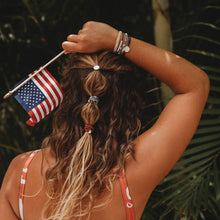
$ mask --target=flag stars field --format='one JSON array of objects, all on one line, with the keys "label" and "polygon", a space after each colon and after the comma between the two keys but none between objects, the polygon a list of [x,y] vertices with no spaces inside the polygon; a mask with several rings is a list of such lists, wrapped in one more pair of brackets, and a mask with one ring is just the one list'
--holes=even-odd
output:
[{"label": "flag stars field", "polygon": [[[33,126],[46,116],[62,102],[64,94],[59,84],[58,83],[49,72],[45,69],[44,69],[36,75],[29,81],[16,91],[14,94],[15,99],[18,101],[27,112],[29,114],[30,118],[26,123],[29,125]],[[23,79],[20,83],[26,79]]]}]

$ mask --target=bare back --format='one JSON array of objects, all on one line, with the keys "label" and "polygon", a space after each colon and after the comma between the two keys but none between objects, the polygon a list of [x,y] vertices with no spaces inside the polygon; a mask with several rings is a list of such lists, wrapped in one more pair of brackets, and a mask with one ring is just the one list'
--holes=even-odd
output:
[{"label": "bare back", "polygon": [[[54,159],[51,155],[48,149],[45,152],[45,157],[47,160],[42,161],[42,152],[37,153],[31,162],[28,168],[27,178],[26,180],[24,196],[24,219],[39,220],[47,198],[43,181],[43,177],[41,173],[41,164],[43,164],[43,174],[44,176],[47,169],[54,161]],[[10,205],[11,210],[14,214],[14,216],[7,219],[10,220],[17,219],[20,217],[19,210],[19,203],[20,179],[22,171],[24,165],[31,153],[29,152],[24,154],[17,156],[12,162],[6,175],[6,180],[8,179],[7,185],[11,184],[10,190],[4,183],[1,189],[8,188],[7,198]],[[122,194],[120,185],[118,180],[113,183],[113,194],[111,202],[105,207],[98,210],[94,210],[92,214],[91,220],[100,219],[109,219],[107,220],[116,219],[127,219],[125,206]],[[135,215],[135,219],[140,219],[145,206],[147,199],[146,195],[143,198],[143,191],[139,189],[141,186],[137,184],[137,178],[135,182],[130,174],[127,178],[130,192],[134,205]],[[95,203],[101,203],[105,201],[108,197],[108,192],[104,192],[104,193],[100,195],[100,200]],[[146,191],[146,187],[144,185],[142,190]],[[137,193],[140,191],[139,196]],[[150,192],[146,193],[150,195]]]}]

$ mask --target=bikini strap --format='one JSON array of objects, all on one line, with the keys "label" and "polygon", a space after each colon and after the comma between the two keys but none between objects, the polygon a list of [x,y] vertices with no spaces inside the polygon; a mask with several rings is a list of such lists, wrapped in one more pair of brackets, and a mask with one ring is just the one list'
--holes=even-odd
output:
[{"label": "bikini strap", "polygon": [[24,220],[23,213],[23,203],[25,187],[27,175],[28,169],[31,162],[35,156],[40,150],[35,150],[37,151],[33,151],[28,158],[25,163],[23,168],[21,178],[20,185],[19,202],[19,211],[21,219],[22,220]]},{"label": "bikini strap", "polygon": [[123,197],[126,209],[127,219],[128,220],[135,220],[135,216],[134,209],[131,197],[129,191],[127,181],[126,179],[124,170],[121,170],[120,173],[119,180],[120,184]]}]

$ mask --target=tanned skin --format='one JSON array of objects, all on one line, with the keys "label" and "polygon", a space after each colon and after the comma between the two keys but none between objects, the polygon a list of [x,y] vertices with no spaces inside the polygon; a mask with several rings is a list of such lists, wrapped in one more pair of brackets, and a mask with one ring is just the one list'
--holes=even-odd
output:
[{"label": "tanned skin", "polygon": [[[135,140],[135,159],[129,159],[126,164],[126,176],[128,183],[130,192],[134,205],[136,219],[140,219],[150,195],[159,182],[167,175],[186,148],[195,133],[209,93],[209,80],[205,72],[186,60],[172,53],[154,46],[145,42],[132,38],[130,45],[130,51],[124,56],[168,85],[176,94],[167,105],[154,125]],[[69,35],[66,41],[62,45],[66,53],[93,53],[102,50],[113,50],[118,34],[118,30],[106,24],[91,21],[86,23],[78,33]],[[20,177],[23,166],[29,154],[25,153],[16,157],[11,163],[5,176],[0,193],[0,219],[15,220],[19,219],[18,201]],[[126,213],[119,183],[117,180],[114,184],[114,190],[112,200],[108,206],[92,213],[92,220],[98,219],[115,220],[115,219],[126,220]],[[42,154],[41,151],[33,160],[30,166],[28,176],[26,187],[26,194],[33,195],[41,188],[42,184],[41,166]],[[44,187],[37,196],[31,198],[27,197],[24,198],[24,220],[39,220],[41,211],[46,200]],[[55,160],[50,152],[50,148],[44,152],[49,161],[43,161],[43,175],[48,167]],[[105,199],[107,195],[105,193],[101,196],[100,201]]]}]

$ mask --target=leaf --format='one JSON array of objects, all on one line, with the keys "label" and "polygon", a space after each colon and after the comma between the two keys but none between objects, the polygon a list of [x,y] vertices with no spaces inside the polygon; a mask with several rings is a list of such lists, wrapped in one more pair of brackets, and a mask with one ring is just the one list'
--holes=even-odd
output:
[{"label": "leaf", "polygon": [[213,5],[209,5],[209,6],[204,7],[204,9],[215,9],[220,10],[220,6]]},{"label": "leaf", "polygon": [[187,172],[192,172],[193,170],[196,171],[198,167],[199,168],[203,166],[207,168],[208,166],[208,162],[211,162],[209,161],[213,159],[211,158],[206,158],[202,160],[201,160],[196,163],[190,165],[190,166],[179,171],[171,174],[164,179],[164,182],[167,182],[179,177],[184,174],[189,173]]},{"label": "leaf", "polygon": [[207,103],[214,104],[220,104],[220,99],[218,98],[209,97],[207,101]]},{"label": "leaf", "polygon": [[219,92],[220,92],[220,87],[214,86],[210,86],[210,91]]},{"label": "leaf", "polygon": [[[220,45],[220,42],[212,39],[212,38],[205,37],[200,35],[186,35],[188,36],[184,36],[180,38],[174,40],[174,42],[176,42],[184,40],[188,38],[194,38],[200,40],[201,40],[212,43],[218,45]],[[189,50],[187,50],[191,52],[193,51]]]},{"label": "leaf", "polygon": [[213,158],[214,156],[215,158],[215,153],[220,152],[220,148],[215,148],[211,150],[209,148],[209,150],[198,154],[183,160],[177,163],[177,166],[181,166],[185,165],[184,166],[188,164],[192,165],[194,163],[198,161],[200,161],[204,158],[208,157],[210,160],[214,159],[210,156],[213,155],[214,155]]},{"label": "leaf", "polygon": [[220,27],[217,26],[213,24],[204,22],[195,22],[191,24],[193,25],[192,26],[200,25],[203,26],[211,28],[217,30],[217,31],[220,30]]},{"label": "leaf", "polygon": [[[213,126],[213,127],[199,128],[197,129],[196,134],[206,134],[220,132],[220,126]],[[211,103],[213,102],[208,102]]]},{"label": "leaf", "polygon": [[[199,65],[197,66],[206,71],[214,72],[219,73],[220,73],[220,68],[211,66],[205,66]],[[209,76],[210,78],[210,75]]]},{"label": "leaf", "polygon": [[219,139],[219,134],[210,134],[212,135],[207,135],[203,137],[201,137],[194,139],[189,143],[191,144],[201,144],[205,142],[208,142],[213,141]]},{"label": "leaf", "polygon": [[217,167],[217,163],[215,161],[213,168],[214,166],[214,180],[215,188],[216,200],[219,201],[220,201],[220,172]]},{"label": "leaf", "polygon": [[209,75],[209,79],[217,81],[220,81],[220,77]]},{"label": "leaf", "polygon": [[220,145],[220,140],[215,140],[217,141],[209,142],[204,144],[200,144],[200,145],[194,147],[187,150],[183,153],[182,157],[190,156],[194,156],[192,155],[197,154],[206,150],[210,150],[212,148],[217,146],[219,149]]},{"label": "leaf", "polygon": [[199,126],[214,125],[216,125],[220,124],[220,119],[204,119],[200,121]]},{"label": "leaf", "polygon": [[217,59],[220,59],[220,55],[210,52],[209,52],[198,50],[187,49],[188,52],[194,53],[209,57]]},{"label": "leaf", "polygon": [[220,208],[219,210],[220,205],[216,199],[212,194],[209,195],[208,206],[208,210],[210,210],[210,212],[217,218],[215,219],[219,219],[220,213]]},{"label": "leaf", "polygon": [[[185,184],[185,182],[187,182],[191,180],[196,176],[198,176],[202,174],[206,169],[206,167],[201,167],[200,169],[194,170],[190,172],[189,173],[184,175],[184,178],[179,178],[175,179],[173,183],[169,182],[169,185],[164,187],[161,191],[162,192],[166,191],[167,190],[173,189],[177,188],[176,189],[183,184]],[[165,179],[163,182],[162,180],[162,183],[166,183]]]},{"label": "leaf", "polygon": [[220,115],[220,109],[216,109],[218,108],[214,109],[205,109],[203,112],[204,115]]}]

